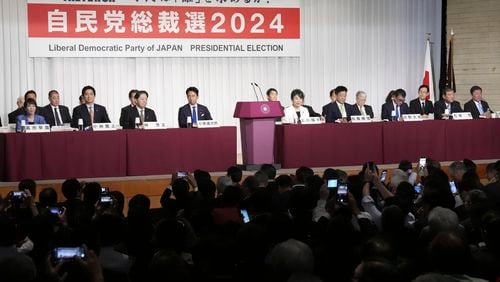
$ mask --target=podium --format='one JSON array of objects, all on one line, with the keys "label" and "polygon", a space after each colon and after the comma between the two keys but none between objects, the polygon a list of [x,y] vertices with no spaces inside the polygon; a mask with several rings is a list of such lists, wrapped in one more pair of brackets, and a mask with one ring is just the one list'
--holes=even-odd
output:
[{"label": "podium", "polygon": [[243,163],[244,170],[255,170],[260,168],[260,165],[266,163],[273,164],[274,160],[274,153],[275,123],[276,119],[284,115],[280,102],[265,102],[237,102],[233,117],[240,119],[240,126]]}]

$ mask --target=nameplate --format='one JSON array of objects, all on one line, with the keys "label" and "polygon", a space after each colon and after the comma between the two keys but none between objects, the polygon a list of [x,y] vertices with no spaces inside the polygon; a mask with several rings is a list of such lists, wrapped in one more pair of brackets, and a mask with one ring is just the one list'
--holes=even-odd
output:
[{"label": "nameplate", "polygon": [[402,115],[403,121],[407,122],[414,121],[421,121],[423,120],[421,115],[419,114],[404,114]]},{"label": "nameplate", "polygon": [[220,127],[220,126],[217,120],[198,120],[197,125],[198,128],[211,128]]},{"label": "nameplate", "polygon": [[37,125],[36,124],[32,125],[26,125],[25,128],[26,133],[37,133],[50,132],[50,125],[48,124],[41,124]]},{"label": "nameplate", "polygon": [[143,125],[144,129],[148,130],[155,129],[166,129],[167,127],[166,123],[164,122],[144,122]]},{"label": "nameplate", "polygon": [[95,131],[112,131],[116,130],[116,129],[113,123],[94,123],[92,126],[92,130]]},{"label": "nameplate", "polygon": [[303,117],[305,118],[301,118],[301,124],[321,124],[321,120],[320,117]]},{"label": "nameplate", "polygon": [[52,132],[63,132],[74,131],[75,129],[69,126],[52,126],[51,129]]},{"label": "nameplate", "polygon": [[500,118],[500,111],[497,111],[492,114],[492,118]]},{"label": "nameplate", "polygon": [[452,113],[453,120],[469,120],[473,119],[472,116],[470,112],[462,112],[460,113]]},{"label": "nameplate", "polygon": [[368,115],[355,115],[351,116],[351,122],[356,123],[362,123],[371,122],[371,117]]}]

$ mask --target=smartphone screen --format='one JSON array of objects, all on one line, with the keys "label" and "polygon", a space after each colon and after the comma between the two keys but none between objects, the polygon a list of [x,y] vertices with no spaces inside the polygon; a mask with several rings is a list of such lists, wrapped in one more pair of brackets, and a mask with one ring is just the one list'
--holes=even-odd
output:
[{"label": "smartphone screen", "polygon": [[328,179],[327,183],[327,187],[328,189],[332,189],[337,188],[338,182],[338,180],[336,179]]},{"label": "smartphone screen", "polygon": [[454,181],[450,181],[449,183],[450,189],[452,193],[453,194],[457,194],[457,190],[456,185]]},{"label": "smartphone screen", "polygon": [[380,181],[383,182],[386,180],[387,174],[387,170],[383,170],[381,173],[380,177]]},{"label": "smartphone screen", "polygon": [[422,184],[418,183],[420,184],[416,184],[414,187],[415,193],[420,194],[422,193],[422,188],[423,190]]},{"label": "smartphone screen", "polygon": [[240,212],[243,218],[244,223],[246,223],[250,222],[250,219],[248,213],[246,209],[241,209]]},{"label": "smartphone screen", "polygon": [[74,258],[75,256],[80,258],[83,259],[85,258],[85,253],[83,248],[81,247],[59,247],[54,249],[53,254],[53,258],[56,260],[66,260]]},{"label": "smartphone screen", "polygon": [[112,199],[110,196],[101,196],[100,202],[103,203],[112,203],[113,200]]},{"label": "smartphone screen", "polygon": [[178,173],[177,171],[177,176],[178,178],[182,178],[187,177],[187,175],[188,173],[184,171],[179,171]]},{"label": "smartphone screen", "polygon": [[50,207],[50,209],[49,209],[51,214],[60,214],[61,212],[60,208],[58,207]]},{"label": "smartphone screen", "polygon": [[420,168],[424,168],[426,165],[426,158],[422,157],[419,159],[419,166]]}]

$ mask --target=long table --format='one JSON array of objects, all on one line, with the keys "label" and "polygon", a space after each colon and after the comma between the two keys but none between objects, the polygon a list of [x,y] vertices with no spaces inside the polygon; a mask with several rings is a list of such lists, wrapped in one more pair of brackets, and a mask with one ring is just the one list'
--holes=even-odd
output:
[{"label": "long table", "polygon": [[378,163],[397,163],[402,160],[417,161],[419,157],[427,157],[442,161],[460,160],[465,158],[474,159],[500,159],[500,142],[497,137],[500,132],[500,119],[490,119],[488,120],[453,120],[410,122],[383,122],[348,124],[292,125],[278,125],[276,131],[275,160],[285,168],[292,168],[300,166],[326,167],[342,165],[360,165],[366,161],[372,160]]},{"label": "long table", "polygon": [[202,169],[212,171],[221,171],[236,163],[236,127],[222,127],[218,128],[186,129],[140,130],[124,130],[100,132],[62,132],[22,134],[16,133],[6,133],[0,134],[0,181],[18,181],[25,178],[40,179],[65,179],[73,177],[84,178],[129,176],[167,174],[180,170],[187,170]]}]

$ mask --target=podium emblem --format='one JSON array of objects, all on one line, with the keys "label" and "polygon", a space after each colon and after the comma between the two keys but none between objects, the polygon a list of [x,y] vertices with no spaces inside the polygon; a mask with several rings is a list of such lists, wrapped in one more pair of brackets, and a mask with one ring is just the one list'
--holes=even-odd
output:
[{"label": "podium emblem", "polygon": [[261,112],[264,114],[269,114],[270,112],[270,108],[268,104],[262,104],[260,107]]}]

